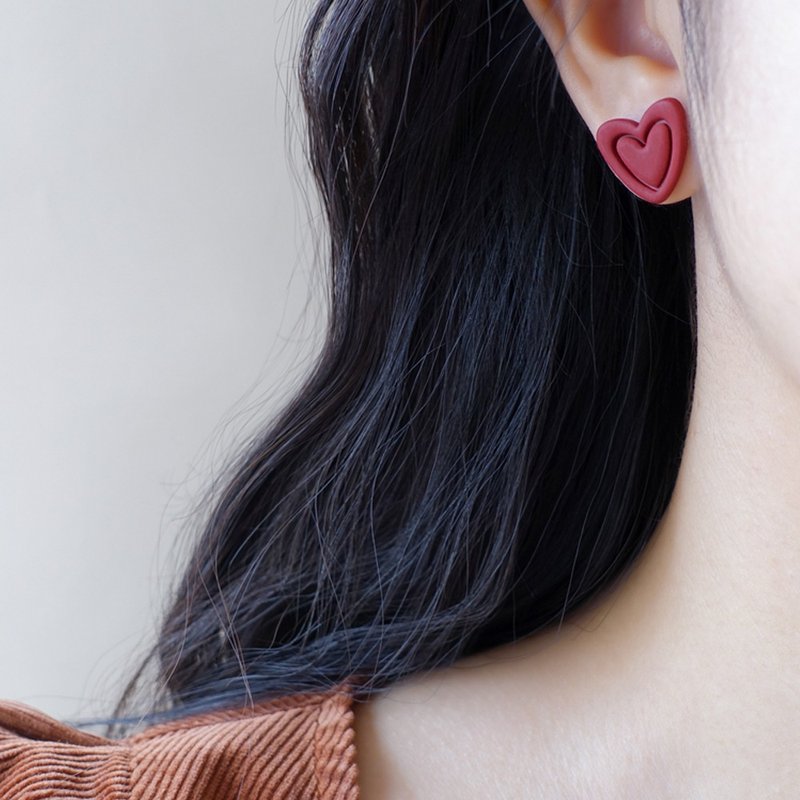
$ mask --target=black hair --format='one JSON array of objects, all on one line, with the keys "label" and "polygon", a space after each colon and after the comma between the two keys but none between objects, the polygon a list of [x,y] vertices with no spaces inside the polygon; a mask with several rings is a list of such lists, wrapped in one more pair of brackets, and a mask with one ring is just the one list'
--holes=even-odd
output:
[{"label": "black hair", "polygon": [[[300,47],[299,86],[306,113],[306,153],[323,201],[328,236],[329,310],[325,342],[303,385],[231,464],[223,487],[211,500],[187,565],[170,596],[157,641],[126,687],[108,735],[123,731],[126,723],[161,720],[296,692],[326,690],[355,675],[360,698],[381,691],[398,680],[561,623],[571,612],[623,577],[650,538],[675,485],[690,409],[696,346],[691,204],[652,206],[637,199],[614,178],[560,81],[552,54],[522,1],[319,0],[310,17]],[[132,712],[137,690],[150,700],[147,711]]]}]

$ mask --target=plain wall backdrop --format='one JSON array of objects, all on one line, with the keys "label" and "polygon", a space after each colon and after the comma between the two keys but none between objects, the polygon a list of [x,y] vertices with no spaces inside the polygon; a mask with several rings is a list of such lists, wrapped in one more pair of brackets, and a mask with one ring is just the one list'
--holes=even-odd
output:
[{"label": "plain wall backdrop", "polygon": [[109,714],[122,682],[152,637],[165,588],[180,562],[175,551],[187,511],[248,430],[268,417],[306,371],[320,340],[325,303],[321,269],[314,261],[316,214],[307,210],[309,178],[294,176],[303,167],[292,59],[307,3],[239,0],[6,0],[0,6],[0,350],[2,382],[0,424],[0,698],[18,699],[60,718]]}]

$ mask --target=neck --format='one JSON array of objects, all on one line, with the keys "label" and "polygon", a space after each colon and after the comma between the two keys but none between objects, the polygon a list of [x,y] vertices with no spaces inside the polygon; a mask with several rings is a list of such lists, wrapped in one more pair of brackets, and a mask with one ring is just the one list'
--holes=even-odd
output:
[{"label": "neck", "polygon": [[800,388],[773,357],[758,331],[746,320],[717,256],[702,202],[696,205],[698,304],[698,359],[695,391],[687,439],[674,495],[656,533],[652,558],[658,570],[645,569],[641,589],[651,594],[656,606],[651,610],[671,630],[693,628],[702,638],[686,643],[696,657],[710,660],[716,668],[745,679],[753,690],[760,684],[773,693],[780,676],[795,676],[800,652],[800,472]]},{"label": "neck", "polygon": [[[453,667],[403,681],[383,698],[358,712],[359,744],[367,787],[377,774],[394,776],[410,797],[425,796],[437,779],[463,788],[462,797],[486,796],[484,763],[492,763],[511,785],[518,770],[522,784],[535,774],[543,796],[560,796],[564,785],[587,787],[579,796],[626,798],[631,797],[794,797],[800,784],[798,667],[800,656],[800,470],[800,390],[780,368],[742,314],[715,251],[701,199],[694,206],[698,295],[698,366],[689,429],[675,491],[651,541],[627,575],[591,603],[569,615],[561,626],[464,659]],[[482,719],[480,757],[459,759],[451,771],[435,755],[444,740],[449,752],[470,752],[474,719]],[[409,775],[419,775],[419,795],[409,789]],[[432,739],[410,746],[429,726]],[[392,756],[383,763],[381,747]]]},{"label": "neck", "polygon": [[[752,781],[753,796],[790,796],[765,792],[765,781],[800,780],[796,757],[800,736],[800,693],[797,686],[800,646],[800,388],[781,367],[747,319],[731,289],[714,243],[702,198],[695,205],[697,269],[698,357],[695,389],[687,439],[674,494],[650,544],[625,581],[576,619],[581,630],[591,630],[584,645],[610,655],[611,663],[657,702],[652,707],[670,727],[668,737],[681,740],[677,755],[694,781],[717,780],[713,796],[740,797],[745,783]],[[725,794],[717,781],[730,775],[732,793]]]}]

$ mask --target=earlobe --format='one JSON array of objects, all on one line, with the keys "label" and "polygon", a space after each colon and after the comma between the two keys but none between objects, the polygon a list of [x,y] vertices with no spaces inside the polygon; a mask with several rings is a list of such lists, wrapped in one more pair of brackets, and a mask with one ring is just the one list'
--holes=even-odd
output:
[{"label": "earlobe", "polygon": [[608,119],[635,114],[637,109],[646,109],[656,98],[684,96],[681,62],[680,19],[679,0],[658,0],[658,15],[653,4],[657,0],[525,0],[526,5],[555,56],[563,84],[592,132]]},{"label": "earlobe", "polygon": [[679,0],[524,0],[554,54],[561,79],[576,108],[595,137],[601,152],[618,178],[639,197],[653,203],[677,202],[693,193],[695,180],[692,168],[684,169],[684,164],[691,163],[688,123],[681,98],[685,97]]}]

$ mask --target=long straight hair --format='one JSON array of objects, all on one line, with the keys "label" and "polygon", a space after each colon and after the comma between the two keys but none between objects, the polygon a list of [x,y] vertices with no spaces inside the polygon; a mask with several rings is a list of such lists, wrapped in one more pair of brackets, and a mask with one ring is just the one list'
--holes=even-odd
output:
[{"label": "long straight hair", "polygon": [[[299,87],[306,114],[306,152],[325,210],[329,280],[327,331],[323,345],[303,385],[231,464],[222,488],[209,502],[187,566],[170,594],[157,641],[126,687],[107,735],[123,733],[127,723],[163,720],[294,692],[326,690],[355,675],[363,698],[403,678],[559,624],[574,610],[624,576],[652,535],[674,487],[688,420],[696,358],[691,204],[651,206],[635,198],[613,178],[558,77],[554,58],[523,3],[504,0],[319,0],[308,21],[300,47]],[[128,716],[138,695],[150,704]]]}]

